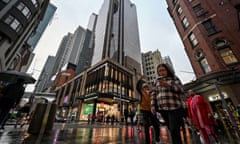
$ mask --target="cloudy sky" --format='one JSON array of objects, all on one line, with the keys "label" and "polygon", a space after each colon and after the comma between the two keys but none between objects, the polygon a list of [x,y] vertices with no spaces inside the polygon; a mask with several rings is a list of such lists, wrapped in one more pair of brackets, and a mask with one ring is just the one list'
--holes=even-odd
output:
[{"label": "cloudy sky", "polygon": [[[193,71],[189,61],[184,50],[184,47],[181,41],[177,31],[174,25],[172,20],[167,11],[167,5],[165,0],[130,0],[136,5],[138,18],[140,38],[141,50],[143,52],[159,50],[162,56],[170,56],[176,72],[178,76],[179,76],[183,83],[189,82],[195,78],[192,73],[186,73]],[[94,13],[98,14],[98,12],[104,0],[50,0],[57,8],[56,12],[54,17],[47,28],[34,51],[35,57],[29,70],[30,73],[37,79],[45,63],[48,56],[49,55],[55,56],[57,50],[64,35],[65,35],[69,32],[73,33],[79,25],[85,28],[87,27],[88,21],[91,14]],[[27,88],[27,91],[32,91],[34,86],[30,84]]]}]

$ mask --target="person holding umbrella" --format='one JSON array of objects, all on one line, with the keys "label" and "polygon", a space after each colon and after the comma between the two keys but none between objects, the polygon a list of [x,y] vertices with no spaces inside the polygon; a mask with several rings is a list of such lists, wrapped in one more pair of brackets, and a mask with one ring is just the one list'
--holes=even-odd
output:
[{"label": "person holding umbrella", "polygon": [[2,129],[4,129],[4,121],[8,115],[8,114],[11,109],[12,108],[16,107],[20,102],[21,99],[24,94],[25,90],[24,83],[24,79],[18,79],[16,83],[13,83],[6,86],[2,92],[3,94],[2,98],[0,100],[0,125],[2,125]]}]

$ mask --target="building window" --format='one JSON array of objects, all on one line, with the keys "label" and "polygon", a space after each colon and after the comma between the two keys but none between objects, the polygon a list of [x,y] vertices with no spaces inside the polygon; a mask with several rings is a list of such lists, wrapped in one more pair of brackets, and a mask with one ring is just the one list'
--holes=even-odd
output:
[{"label": "building window", "polygon": [[225,48],[220,50],[219,51],[220,55],[225,63],[226,64],[230,64],[238,62],[231,49],[229,48]]},{"label": "building window", "polygon": [[207,58],[204,58],[199,61],[202,68],[204,72],[204,73],[208,73],[211,72],[211,69],[206,59]]},{"label": "building window", "polygon": [[38,7],[38,3],[37,0],[31,0],[34,6],[37,7]]},{"label": "building window", "polygon": [[186,17],[185,16],[182,20],[182,23],[185,30],[189,25],[189,23]]},{"label": "building window", "polygon": [[198,42],[194,34],[192,33],[191,33],[188,38],[189,38],[189,42],[190,41],[192,46],[195,47],[198,43]]},{"label": "building window", "polygon": [[17,19],[10,15],[5,19],[5,23],[7,24],[13,29],[17,32],[19,32],[20,31],[22,27],[20,23]]},{"label": "building window", "polygon": [[17,5],[18,10],[20,10],[28,19],[30,17],[31,13],[29,9],[24,3],[20,2],[18,6]]},{"label": "building window", "polygon": [[184,10],[180,7],[182,6],[178,6],[177,11],[178,15],[181,15],[183,11]]},{"label": "building window", "polygon": [[9,0],[0,0],[5,3],[9,3],[11,1]]},{"label": "building window", "polygon": [[239,4],[236,6],[235,7],[237,11],[237,17],[239,29],[240,29],[240,4]]},{"label": "building window", "polygon": [[178,0],[172,0],[173,4],[175,5],[176,4]]},{"label": "building window", "polygon": [[17,5],[17,9],[21,11],[23,15],[27,17],[28,20],[31,15],[31,13],[29,9],[24,3],[20,2],[18,6]]},{"label": "building window", "polygon": [[205,55],[202,49],[199,49],[195,51],[194,55],[197,60],[198,60],[202,59]]},{"label": "building window", "polygon": [[197,17],[199,17],[205,14],[206,12],[203,8],[201,4],[197,4],[197,5],[193,7],[193,9]]},{"label": "building window", "polygon": [[211,35],[217,33],[218,31],[216,27],[212,21],[211,19],[208,20],[202,23],[204,27],[208,34],[209,35]]}]

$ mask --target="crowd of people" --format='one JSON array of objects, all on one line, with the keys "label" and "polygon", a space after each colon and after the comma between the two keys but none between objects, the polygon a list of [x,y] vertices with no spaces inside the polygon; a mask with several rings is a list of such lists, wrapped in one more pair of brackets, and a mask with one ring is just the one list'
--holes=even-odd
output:
[{"label": "crowd of people", "polygon": [[[195,132],[200,134],[199,138],[206,144],[215,143],[219,143],[219,139],[216,134],[215,129],[218,125],[218,124],[207,101],[200,95],[196,94],[193,90],[189,90],[187,94],[183,88],[183,86],[180,80],[175,74],[171,67],[166,64],[160,64],[157,68],[157,72],[159,76],[153,85],[148,85],[147,81],[142,78],[139,79],[136,85],[136,88],[140,96],[139,112],[138,115],[141,115],[141,120],[144,128],[145,140],[146,144],[157,143],[161,143],[159,128],[159,121],[156,114],[159,113],[163,118],[169,132],[172,144],[182,144],[181,129],[184,135],[186,134],[185,129],[185,125],[192,128]],[[154,128],[155,136],[155,140],[150,141],[149,129],[151,126]],[[141,126],[137,125],[137,127],[139,130]]]}]

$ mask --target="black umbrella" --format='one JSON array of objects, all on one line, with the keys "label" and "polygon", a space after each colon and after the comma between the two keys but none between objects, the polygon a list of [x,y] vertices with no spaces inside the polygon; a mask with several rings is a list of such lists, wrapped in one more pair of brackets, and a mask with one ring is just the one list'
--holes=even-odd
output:
[{"label": "black umbrella", "polygon": [[0,74],[0,81],[13,83],[17,81],[17,79],[23,79],[25,84],[31,84],[35,83],[36,80],[29,74],[25,72],[20,72],[13,70],[10,70],[6,71],[1,71]]}]

